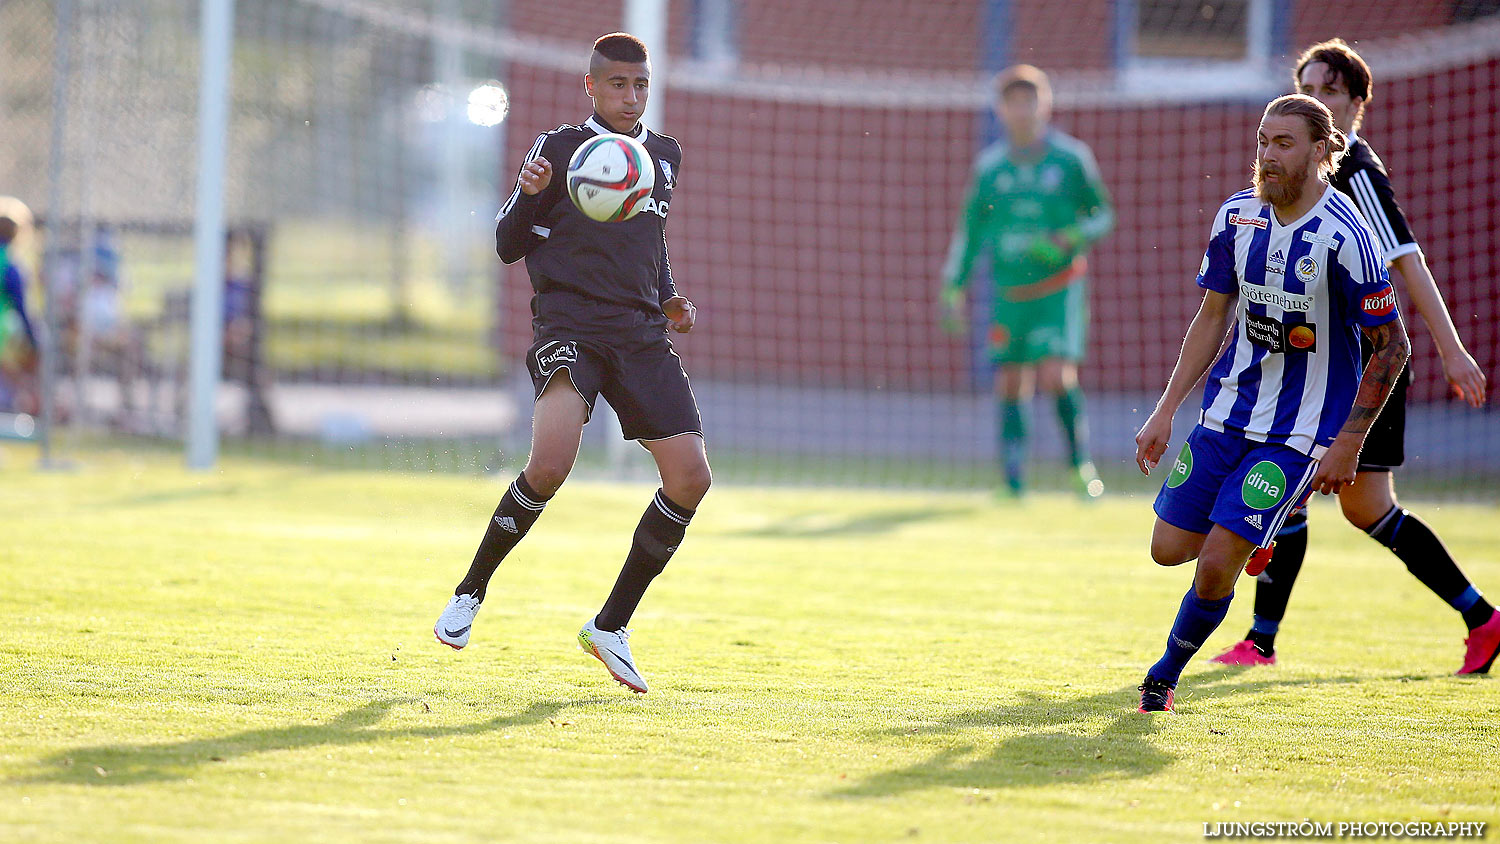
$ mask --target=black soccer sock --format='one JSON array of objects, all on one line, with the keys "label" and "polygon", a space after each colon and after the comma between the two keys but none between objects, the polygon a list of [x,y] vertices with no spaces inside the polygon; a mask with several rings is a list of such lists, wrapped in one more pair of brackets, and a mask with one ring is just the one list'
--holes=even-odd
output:
[{"label": "black soccer sock", "polygon": [[1374,539],[1389,548],[1406,566],[1413,575],[1439,597],[1459,611],[1470,629],[1480,626],[1491,618],[1495,610],[1480,594],[1453,559],[1439,538],[1414,514],[1396,505],[1365,531]]},{"label": "black soccer sock", "polygon": [[510,486],[502,498],[488,526],[467,574],[455,590],[455,595],[471,594],[483,600],[490,580],[499,564],[525,535],[542,513],[546,501],[529,486],[522,472]]},{"label": "black soccer sock", "polygon": [[594,623],[600,630],[614,631],[624,628],[628,623],[650,583],[664,568],[683,540],[687,527],[695,512],[671,501],[662,490],[658,490],[653,501],[646,509],[635,531],[632,546],[614,586]]},{"label": "black soccer sock", "polygon": [[1307,513],[1302,508],[1291,514],[1277,536],[1272,558],[1266,569],[1257,579],[1252,628],[1246,638],[1253,642],[1262,655],[1267,656],[1274,652],[1275,639],[1288,604],[1291,592],[1304,562],[1308,539]]}]

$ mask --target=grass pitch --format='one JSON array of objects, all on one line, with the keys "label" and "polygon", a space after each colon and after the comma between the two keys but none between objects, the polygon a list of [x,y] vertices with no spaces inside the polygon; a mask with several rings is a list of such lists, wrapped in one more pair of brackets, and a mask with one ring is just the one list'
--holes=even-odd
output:
[{"label": "grass pitch", "polygon": [[[1311,555],[1280,640],[1283,665],[1268,669],[1188,668],[1175,717],[1134,714],[1137,682],[1158,653],[1189,574],[1148,563],[1149,498],[1115,497],[1089,507],[1061,497],[1005,505],[980,494],[715,488],[678,555],[643,603],[632,642],[653,692],[632,697],[576,648],[572,637],[609,589],[650,487],[572,482],[497,576],[469,648],[457,654],[433,641],[430,629],[503,489],[501,480],[307,470],[238,460],[203,476],[175,469],[175,459],[96,452],[71,474],[36,474],[30,450],[7,448],[0,478],[0,841],[840,841],[1180,841],[1202,839],[1204,821],[1496,820],[1500,690],[1494,679],[1455,678],[1464,630],[1456,616],[1324,502],[1315,506]],[[1420,506],[1474,578],[1500,596],[1500,529],[1493,506]],[[1204,649],[1215,653],[1244,633],[1253,588],[1245,581],[1229,620]]]}]

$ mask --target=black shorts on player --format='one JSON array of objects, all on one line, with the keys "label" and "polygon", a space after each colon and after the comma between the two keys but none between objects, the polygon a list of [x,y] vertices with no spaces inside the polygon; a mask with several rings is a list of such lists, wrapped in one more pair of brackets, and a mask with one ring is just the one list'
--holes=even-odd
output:
[{"label": "black shorts on player", "polygon": [[1410,365],[1404,369],[1393,387],[1388,400],[1370,429],[1360,454],[1358,472],[1388,472],[1404,464],[1404,440],[1406,417],[1406,402],[1410,378]]},{"label": "black shorts on player", "polygon": [[597,397],[602,394],[618,415],[625,439],[651,441],[691,433],[702,435],[701,417],[687,377],[668,337],[660,330],[643,332],[625,343],[618,338],[603,340],[564,335],[538,341],[527,351],[526,362],[538,398],[557,374],[564,372],[592,414]]}]

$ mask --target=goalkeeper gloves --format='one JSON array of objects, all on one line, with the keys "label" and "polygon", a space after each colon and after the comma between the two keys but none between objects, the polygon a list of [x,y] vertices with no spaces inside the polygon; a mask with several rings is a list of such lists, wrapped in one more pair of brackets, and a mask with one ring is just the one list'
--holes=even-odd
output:
[{"label": "goalkeeper gloves", "polygon": [[1060,265],[1070,258],[1081,247],[1081,238],[1075,229],[1070,228],[1039,236],[1030,243],[1025,251],[1026,257],[1043,264]]}]

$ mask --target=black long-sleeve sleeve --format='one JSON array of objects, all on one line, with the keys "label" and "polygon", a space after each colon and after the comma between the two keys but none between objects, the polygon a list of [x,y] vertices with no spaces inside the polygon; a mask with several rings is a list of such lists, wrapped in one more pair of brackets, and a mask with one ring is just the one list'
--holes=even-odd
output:
[{"label": "black long-sleeve sleeve", "polygon": [[559,196],[566,161],[561,164],[545,155],[546,142],[555,133],[543,133],[536,140],[522,164],[522,169],[538,157],[546,157],[553,167],[553,175],[548,187],[536,195],[529,195],[520,189],[519,171],[515,188],[497,217],[496,236],[496,252],[504,263],[511,264],[525,257],[546,239],[547,233],[538,223]]},{"label": "black long-sleeve sleeve", "polygon": [[671,299],[680,295],[677,291],[672,275],[668,255],[668,250],[664,231],[663,233],[661,257],[658,284],[659,294],[658,301],[663,305]]}]

